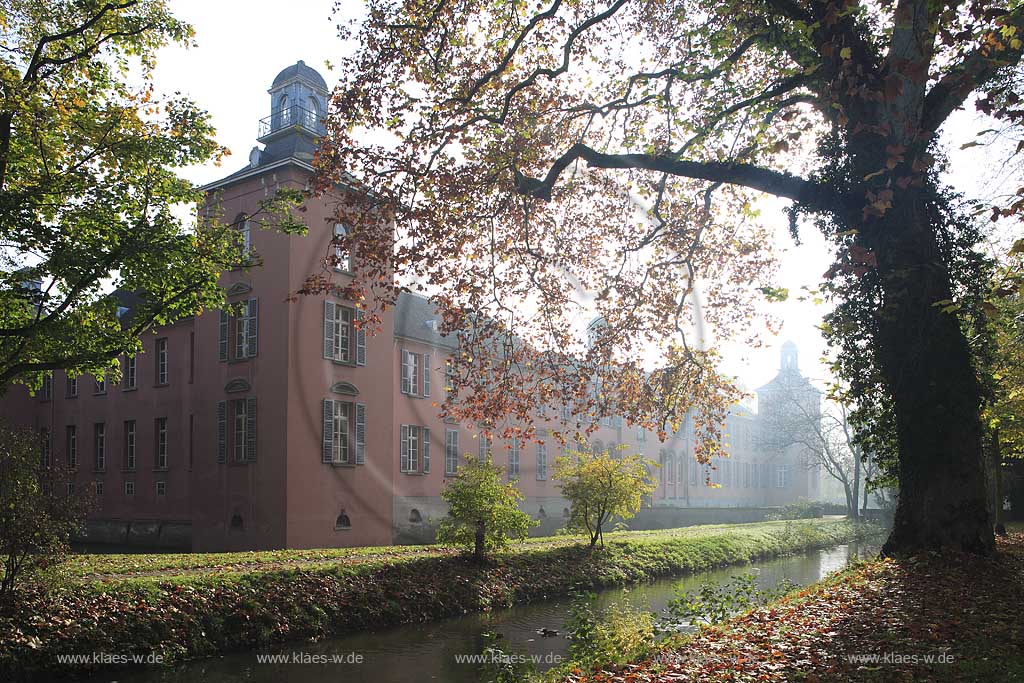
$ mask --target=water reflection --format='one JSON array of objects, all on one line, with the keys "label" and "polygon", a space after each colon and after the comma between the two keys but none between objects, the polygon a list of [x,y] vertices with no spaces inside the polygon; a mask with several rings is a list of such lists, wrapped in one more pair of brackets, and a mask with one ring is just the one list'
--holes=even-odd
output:
[{"label": "water reflection", "polygon": [[[403,626],[376,632],[361,633],[315,642],[291,643],[192,662],[173,669],[116,671],[92,678],[93,682],[114,681],[121,683],[231,683],[243,681],[257,683],[399,683],[434,681],[475,683],[481,679],[480,664],[464,661],[496,643],[505,653],[531,658],[540,671],[551,667],[565,657],[569,642],[564,636],[569,600],[560,599],[536,604],[524,605],[490,614],[475,614],[431,623]],[[850,545],[741,567],[729,567],[680,578],[666,579],[626,589],[609,589],[598,594],[597,605],[602,607],[626,601],[645,609],[661,612],[681,584],[683,590],[696,590],[704,581],[726,582],[732,577],[755,569],[759,586],[769,589],[785,578],[799,585],[816,582],[827,574],[841,568],[855,558],[876,554],[877,546]],[[543,628],[560,631],[556,637],[543,637],[536,632]]]}]

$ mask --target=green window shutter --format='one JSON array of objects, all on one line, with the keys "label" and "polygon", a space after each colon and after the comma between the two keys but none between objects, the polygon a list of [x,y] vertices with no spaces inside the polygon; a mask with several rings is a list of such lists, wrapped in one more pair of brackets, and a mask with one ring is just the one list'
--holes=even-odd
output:
[{"label": "green window shutter", "polygon": [[217,462],[222,463],[226,461],[227,443],[227,426],[226,401],[219,401],[217,404],[217,436],[218,440],[217,453]]},{"label": "green window shutter", "polygon": [[218,346],[219,360],[224,361],[228,360],[228,313],[221,309],[220,314],[218,330]]},{"label": "green window shutter", "polygon": [[334,359],[334,346],[335,342],[334,338],[335,326],[336,306],[333,302],[325,301],[324,310],[323,357],[326,359]]},{"label": "green window shutter", "polygon": [[423,473],[430,473],[430,428],[423,428],[423,464],[422,469]]},{"label": "green window shutter", "polygon": [[[359,329],[356,333],[356,365],[366,365],[366,332],[361,325]],[[364,318],[364,313],[362,310],[358,310],[356,314],[357,320],[362,321]]]},{"label": "green window shutter", "polygon": [[249,321],[248,325],[246,345],[246,356],[250,358],[257,356],[258,350],[258,298],[251,298],[248,303],[248,315]]},{"label": "green window shutter", "polygon": [[333,462],[333,434],[334,428],[333,424],[334,412],[334,401],[330,399],[324,399],[322,403],[323,410],[322,437],[322,462],[327,463]]},{"label": "green window shutter", "polygon": [[365,441],[366,419],[366,405],[358,402],[355,406],[356,415],[355,420],[355,464],[365,464]]},{"label": "green window shutter", "polygon": [[257,422],[256,415],[256,397],[248,397],[246,407],[246,436],[247,438],[246,451],[247,460],[252,461],[256,460],[256,451],[257,437],[256,426]]}]

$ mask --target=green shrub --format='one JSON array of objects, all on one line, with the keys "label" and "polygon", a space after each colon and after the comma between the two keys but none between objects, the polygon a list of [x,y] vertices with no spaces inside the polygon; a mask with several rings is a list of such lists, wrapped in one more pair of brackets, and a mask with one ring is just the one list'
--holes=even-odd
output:
[{"label": "green shrub", "polygon": [[627,601],[616,602],[600,610],[595,606],[595,593],[576,593],[571,604],[567,626],[571,635],[569,654],[572,661],[571,666],[588,667],[593,665],[610,663],[621,664],[637,658],[650,650],[656,641],[655,615],[636,607]]},{"label": "green shrub", "polygon": [[669,626],[675,627],[684,622],[695,626],[715,624],[725,621],[732,616],[764,605],[781,597],[794,589],[797,585],[784,578],[772,589],[761,588],[756,582],[756,574],[748,572],[742,575],[732,577],[730,581],[720,584],[712,582],[704,582],[697,591],[684,591],[677,587],[677,596],[667,604],[666,611]]}]

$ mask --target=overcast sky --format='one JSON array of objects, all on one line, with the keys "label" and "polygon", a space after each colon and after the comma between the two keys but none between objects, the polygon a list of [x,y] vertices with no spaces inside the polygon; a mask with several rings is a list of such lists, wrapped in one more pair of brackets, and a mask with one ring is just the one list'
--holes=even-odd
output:
[{"label": "overcast sky", "polygon": [[[221,143],[233,152],[219,168],[211,165],[186,169],[185,175],[199,184],[213,181],[246,165],[249,151],[256,144],[257,120],[269,115],[270,99],[267,91],[276,73],[300,59],[320,71],[330,86],[338,77],[324,66],[327,61],[336,64],[351,46],[340,42],[331,14],[332,0],[304,0],[288,3],[253,0],[171,0],[171,6],[178,17],[195,25],[198,48],[167,48],[161,53],[155,75],[157,89],[166,93],[182,91],[211,113]],[[779,368],[779,347],[788,339],[798,344],[803,373],[820,383],[827,374],[819,359],[826,349],[817,328],[825,309],[808,301],[795,300],[802,287],[816,288],[831,263],[830,249],[822,236],[810,227],[803,230],[799,247],[790,238],[782,201],[765,200],[761,219],[774,228],[781,267],[777,286],[788,288],[792,296],[787,302],[766,304],[783,325],[778,336],[765,334],[762,348],[750,349],[734,346],[725,347],[726,370],[739,377],[744,387],[753,390],[770,380]],[[947,127],[955,138],[951,146],[954,185],[970,194],[991,193],[1004,174],[985,166],[986,155],[991,159],[991,150],[976,148],[960,151],[959,145],[985,126],[971,113],[961,113]],[[358,0],[341,0],[342,12],[358,12],[361,4]]]}]

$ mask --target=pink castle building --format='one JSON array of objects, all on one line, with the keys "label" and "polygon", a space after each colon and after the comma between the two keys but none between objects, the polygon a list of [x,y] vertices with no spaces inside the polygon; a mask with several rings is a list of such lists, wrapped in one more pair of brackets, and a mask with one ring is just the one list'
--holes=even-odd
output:
[{"label": "pink castle building", "polygon": [[[74,486],[93,487],[98,505],[88,525],[88,541],[191,549],[197,551],[378,545],[429,540],[435,522],[447,513],[440,494],[465,453],[481,454],[487,451],[524,493],[524,509],[542,522],[539,531],[549,533],[561,525],[568,508],[550,474],[560,446],[551,438],[540,444],[485,443],[472,428],[440,420],[432,403],[444,397],[446,359],[455,351],[454,342],[437,333],[436,313],[424,297],[405,296],[383,316],[383,333],[371,336],[355,331],[353,303],[332,297],[285,301],[322,263],[336,229],[329,196],[306,204],[307,236],[258,230],[245,221],[263,199],[281,188],[306,188],[329,89],[320,75],[301,61],[279,73],[270,89],[271,114],[260,122],[260,148],[254,149],[247,167],[207,186],[209,201],[228,220],[238,216],[243,247],[263,261],[262,267],[226,272],[221,280],[229,302],[241,304],[239,316],[213,311],[147,333],[140,356],[120,359],[123,379],[116,387],[98,378],[55,373],[34,397],[21,386],[10,387],[0,404],[0,413],[13,422],[31,425],[49,437],[49,458],[64,458],[74,469]],[[616,418],[603,419],[589,445],[600,449],[624,445],[659,463],[659,486],[649,502],[653,508],[764,507],[816,495],[818,480],[799,453],[759,453],[756,416],[739,406],[729,416],[730,457],[705,468],[693,460],[693,437],[688,424],[664,443]],[[132,296],[120,292],[124,315],[131,315]],[[789,359],[782,373],[795,371],[795,346]]]}]

